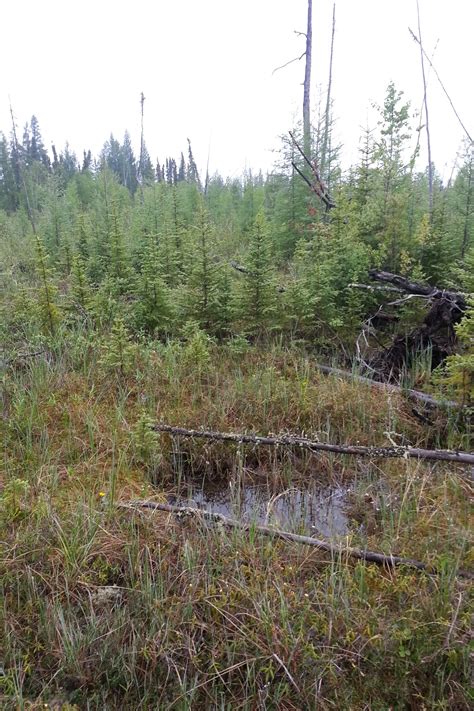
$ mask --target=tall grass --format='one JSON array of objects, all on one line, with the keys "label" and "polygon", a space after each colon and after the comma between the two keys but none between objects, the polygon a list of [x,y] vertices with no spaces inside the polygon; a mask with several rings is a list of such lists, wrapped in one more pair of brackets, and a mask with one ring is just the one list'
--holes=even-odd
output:
[{"label": "tall grass", "polygon": [[[1,708],[126,709],[302,709],[469,708],[469,672],[470,586],[455,574],[473,563],[469,545],[469,479],[453,465],[400,460],[359,461],[334,455],[299,453],[214,443],[180,441],[163,435],[150,440],[139,434],[146,418],[188,426],[237,431],[306,433],[324,440],[379,445],[398,435],[414,445],[428,445],[438,436],[436,422],[431,428],[421,424],[401,397],[320,375],[306,356],[281,346],[266,352],[209,345],[210,355],[196,373],[183,344],[153,344],[137,349],[133,368],[128,375],[107,372],[100,366],[100,345],[66,343],[57,347],[52,358],[11,364],[6,374],[7,412],[2,424],[5,444],[1,492],[2,564],[2,672],[0,679]],[[138,498],[178,495],[204,478],[231,489],[236,508],[248,483],[261,483],[273,498],[288,489],[344,487],[349,528],[347,543],[425,560],[442,568],[438,578],[405,570],[388,571],[366,564],[258,536],[257,530],[229,532],[196,519],[116,508],[116,503]]]}]

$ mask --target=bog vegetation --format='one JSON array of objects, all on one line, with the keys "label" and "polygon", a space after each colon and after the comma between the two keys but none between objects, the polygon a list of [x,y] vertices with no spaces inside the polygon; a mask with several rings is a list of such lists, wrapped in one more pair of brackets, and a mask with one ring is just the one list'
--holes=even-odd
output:
[{"label": "bog vegetation", "polygon": [[[440,709],[469,708],[470,581],[458,574],[471,569],[469,469],[452,462],[357,457],[188,439],[155,432],[154,423],[238,433],[291,434],[342,444],[470,449],[473,382],[474,201],[473,152],[469,144],[447,184],[434,174],[431,208],[427,174],[416,169],[419,136],[402,93],[391,84],[380,106],[378,125],[363,132],[359,163],[342,173],[330,126],[315,128],[311,153],[331,205],[307,185],[315,179],[300,151],[301,131],[283,140],[274,171],[227,180],[218,174],[199,176],[190,142],[184,155],[153,165],[143,142],[138,159],[126,134],[122,143],[111,136],[97,158],[86,152],[80,162],[67,146],[50,160],[34,116],[22,136],[0,137],[1,326],[3,379],[3,467],[0,496],[2,552],[2,657],[0,695],[2,708],[142,709]],[[268,525],[305,533],[308,522],[297,514],[283,521],[278,503],[293,492],[339,492],[343,498],[344,526],[332,535],[338,554],[261,537],[251,522],[248,530],[230,530],[194,515],[182,516],[130,508],[136,498],[181,504],[210,486],[228,492],[228,510],[238,517],[249,486],[266,494],[263,518]],[[464,295],[466,308],[454,321],[442,360],[429,343],[415,352],[405,348],[396,368],[377,368],[393,341],[421,326],[431,301],[373,287],[369,271],[383,271]],[[422,560],[437,574],[354,561],[343,552],[350,546]],[[401,384],[400,392],[321,373],[318,362]],[[403,395],[407,386],[461,406],[424,409]]]}]

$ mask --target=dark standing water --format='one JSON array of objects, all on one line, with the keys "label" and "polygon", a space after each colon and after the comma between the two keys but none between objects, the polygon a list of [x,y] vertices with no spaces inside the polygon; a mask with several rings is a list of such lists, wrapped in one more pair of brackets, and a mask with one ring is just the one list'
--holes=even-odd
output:
[{"label": "dark standing water", "polygon": [[292,488],[279,494],[272,494],[266,486],[248,485],[233,487],[228,484],[218,486],[214,483],[199,487],[189,484],[187,494],[174,498],[173,503],[197,507],[246,522],[266,523],[288,531],[297,531],[306,535],[319,535],[330,538],[347,534],[349,529],[348,518],[346,512],[348,488],[337,487],[313,490]]}]

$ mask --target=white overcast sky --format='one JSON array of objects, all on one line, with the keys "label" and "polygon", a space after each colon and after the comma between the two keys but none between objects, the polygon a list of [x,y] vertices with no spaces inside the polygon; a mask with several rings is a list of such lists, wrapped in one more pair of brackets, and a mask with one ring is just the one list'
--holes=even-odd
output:
[{"label": "white overcast sky", "polygon": [[[0,130],[10,133],[9,102],[10,95],[20,130],[33,113],[37,116],[47,148],[54,141],[59,149],[67,140],[81,158],[83,148],[97,153],[111,132],[121,140],[127,127],[137,149],[139,141],[139,94],[145,93],[145,137],[152,160],[185,151],[189,135],[199,167],[204,170],[210,148],[210,170],[237,176],[245,167],[271,169],[279,143],[278,136],[286,132],[301,115],[303,59],[272,75],[273,69],[305,51],[303,41],[293,30],[305,31],[307,0],[5,0],[1,3],[0,82]],[[356,159],[361,126],[376,124],[371,102],[382,102],[387,84],[392,79],[412,103],[413,112],[421,107],[422,88],[418,49],[408,32],[408,25],[416,32],[416,0],[336,0],[336,27],[333,86],[338,139],[344,144],[344,164]],[[474,133],[473,88],[474,0],[420,0],[423,40],[433,62],[469,132]],[[428,74],[433,159],[442,175],[449,176],[463,133],[433,73]],[[326,90],[331,27],[332,0],[313,0],[313,108],[319,87]]]}]

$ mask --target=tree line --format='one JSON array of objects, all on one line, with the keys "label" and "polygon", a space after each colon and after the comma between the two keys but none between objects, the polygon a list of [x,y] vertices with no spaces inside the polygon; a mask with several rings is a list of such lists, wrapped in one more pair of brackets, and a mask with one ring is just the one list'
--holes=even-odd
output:
[{"label": "tree line", "polygon": [[[316,166],[325,151],[321,178],[335,203],[331,210],[302,180],[309,168],[289,137],[283,137],[274,169],[266,175],[247,173],[237,179],[224,179],[218,172],[201,180],[189,140],[186,155],[153,164],[143,141],[138,160],[127,132],[122,143],[111,136],[97,158],[85,151],[80,162],[67,145],[59,153],[53,144],[51,157],[45,147],[37,119],[33,116],[21,138],[0,136],[0,231],[9,251],[11,278],[20,273],[22,288],[14,290],[15,308],[8,320],[14,332],[23,333],[40,327],[47,338],[78,321],[109,329],[119,318],[127,333],[162,338],[178,336],[190,325],[215,338],[243,337],[255,341],[278,333],[326,349],[342,348],[350,353],[363,320],[379,306],[382,296],[376,292],[354,288],[352,284],[366,281],[370,268],[385,269],[442,286],[474,291],[474,208],[473,147],[466,144],[458,166],[447,183],[433,170],[433,209],[429,206],[428,171],[417,170],[419,132],[411,128],[412,115],[402,93],[391,83],[378,110],[378,124],[362,132],[358,162],[344,171],[331,132],[313,129],[311,154]],[[303,136],[301,125],[292,132],[298,139]]]}]

